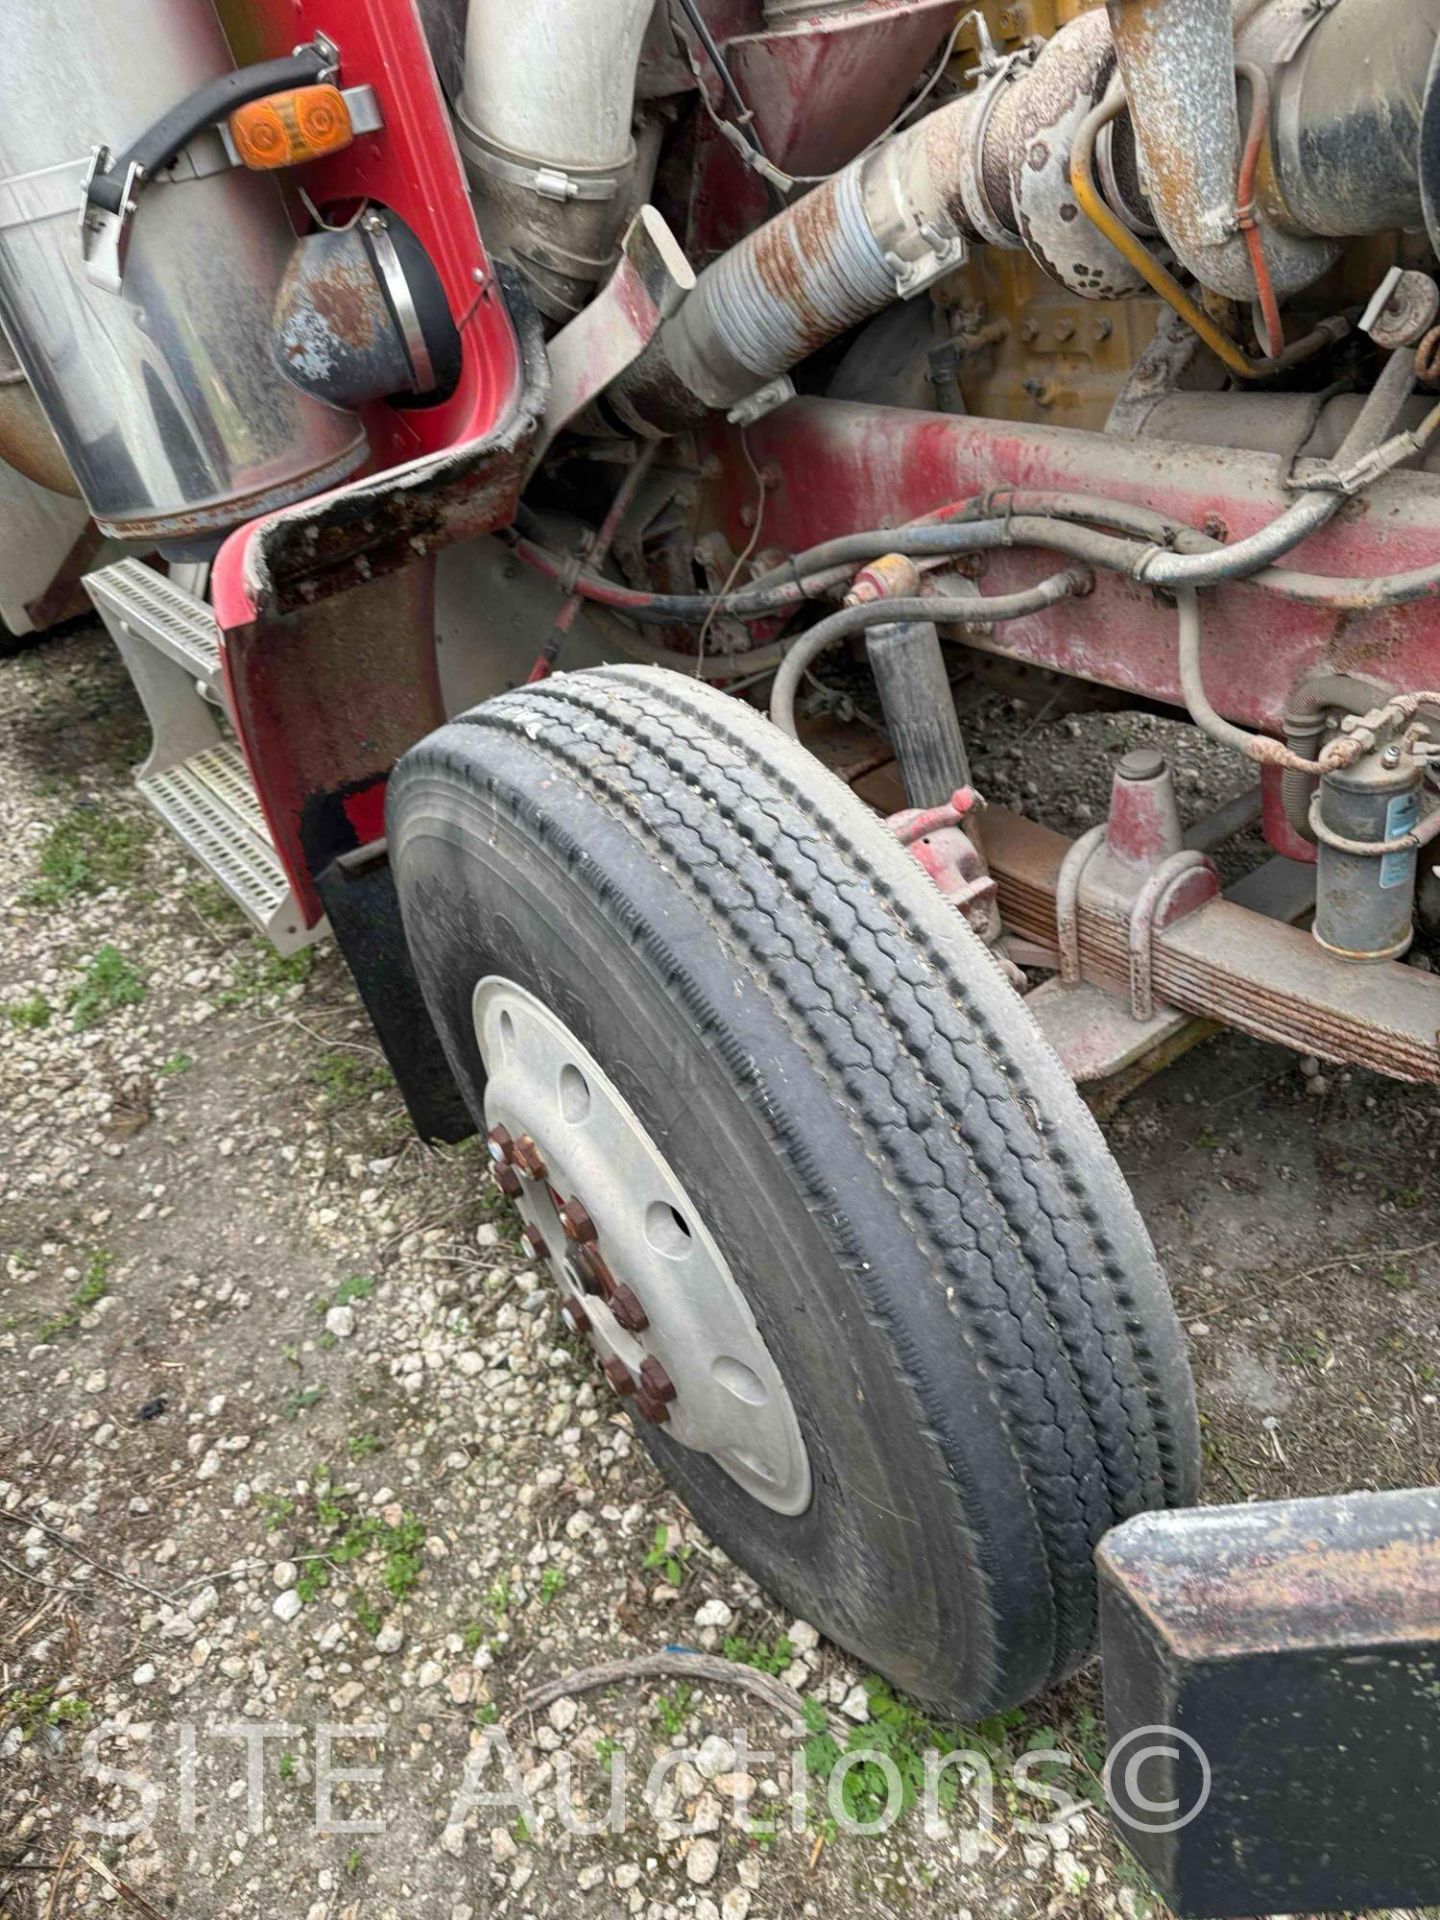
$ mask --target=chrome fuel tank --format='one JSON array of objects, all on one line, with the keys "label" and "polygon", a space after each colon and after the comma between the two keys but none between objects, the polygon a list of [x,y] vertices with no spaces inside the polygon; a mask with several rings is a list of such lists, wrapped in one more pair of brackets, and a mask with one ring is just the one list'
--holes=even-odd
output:
[{"label": "chrome fuel tank", "polygon": [[186,157],[140,193],[120,292],[107,291],[86,277],[79,212],[93,149],[103,144],[117,154],[190,93],[234,67],[210,0],[15,0],[4,8],[4,50],[0,65],[0,318],[102,530],[124,539],[185,544],[338,482],[365,460],[367,445],[358,419],[307,396],[286,379],[275,358],[272,312],[295,238],[274,180],[225,166],[202,175]]}]

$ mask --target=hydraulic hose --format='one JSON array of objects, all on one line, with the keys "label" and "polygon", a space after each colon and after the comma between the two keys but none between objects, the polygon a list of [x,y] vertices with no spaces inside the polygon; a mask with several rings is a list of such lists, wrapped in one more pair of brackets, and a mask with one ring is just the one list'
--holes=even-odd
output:
[{"label": "hydraulic hose", "polygon": [[1199,595],[1193,588],[1178,588],[1176,595],[1179,617],[1179,661],[1182,690],[1189,716],[1198,728],[1217,742],[1238,751],[1258,764],[1277,766],[1291,773],[1317,777],[1323,770],[1318,761],[1307,760],[1271,736],[1253,734],[1223,719],[1210,703],[1204,687],[1201,648],[1201,621]]},{"label": "hydraulic hose", "polygon": [[[1174,588],[1206,586],[1249,577],[1263,571],[1332,521],[1349,497],[1338,488],[1303,492],[1294,505],[1256,534],[1207,556],[1158,553],[1145,559],[1135,577],[1155,586]],[[1338,471],[1376,451],[1394,430],[1415,385],[1415,352],[1405,347],[1393,353],[1333,463]],[[1439,408],[1415,438],[1423,444],[1422,436],[1440,428]]]},{"label": "hydraulic hose", "polygon": [[792,737],[796,737],[795,700],[804,674],[831,645],[871,627],[891,625],[909,620],[970,626],[990,626],[1039,613],[1065,599],[1089,592],[1094,582],[1088,571],[1071,567],[1028,590],[990,599],[945,597],[885,600],[846,607],[814,626],[791,646],[776,678],[770,702],[770,720]]}]

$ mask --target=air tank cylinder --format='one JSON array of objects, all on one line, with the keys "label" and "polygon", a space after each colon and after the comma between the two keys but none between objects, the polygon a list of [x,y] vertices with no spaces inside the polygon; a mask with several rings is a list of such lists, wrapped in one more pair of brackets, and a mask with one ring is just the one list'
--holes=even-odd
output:
[{"label": "air tank cylinder", "polygon": [[367,441],[356,417],[313,398],[288,381],[277,362],[272,315],[295,238],[274,179],[227,166],[198,178],[186,163],[140,189],[120,292],[94,285],[85,274],[79,215],[91,153],[101,143],[119,154],[173,107],[235,66],[211,0],[30,0],[4,10],[5,47],[0,64],[0,321],[103,532],[147,544],[204,541],[258,514],[338,483],[367,457]]}]

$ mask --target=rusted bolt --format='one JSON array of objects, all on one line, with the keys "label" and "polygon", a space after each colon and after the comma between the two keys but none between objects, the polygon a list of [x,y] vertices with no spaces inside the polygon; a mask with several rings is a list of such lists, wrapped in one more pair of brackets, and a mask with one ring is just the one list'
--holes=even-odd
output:
[{"label": "rusted bolt", "polygon": [[650,1324],[642,1303],[630,1287],[622,1284],[614,1287],[609,1297],[610,1308],[618,1325],[627,1332],[637,1334],[646,1330]]},{"label": "rusted bolt", "polygon": [[598,1238],[598,1231],[592,1218],[582,1202],[575,1196],[570,1196],[560,1209],[560,1221],[567,1238],[581,1245],[595,1242]]},{"label": "rusted bolt", "polygon": [[1074,336],[1075,328],[1074,322],[1068,319],[1061,319],[1055,323],[1054,332],[1056,340],[1063,343],[1068,341]]},{"label": "rusted bolt", "polygon": [[1038,322],[1033,319],[1027,318],[1021,324],[1019,330],[1021,339],[1028,343],[1034,343],[1039,337],[1041,329]]},{"label": "rusted bolt", "polygon": [[588,1292],[599,1294],[610,1300],[616,1291],[617,1285],[613,1273],[593,1245],[584,1245],[579,1247],[574,1257],[574,1263]]},{"label": "rusted bolt", "polygon": [[487,1145],[491,1159],[498,1165],[510,1163],[513,1157],[515,1143],[508,1130],[499,1124],[490,1129],[487,1135]]},{"label": "rusted bolt", "polygon": [[1113,321],[1107,318],[1102,318],[1095,321],[1092,328],[1094,340],[1103,344],[1112,338],[1114,329]]},{"label": "rusted bolt", "polygon": [[677,1390],[660,1361],[653,1356],[647,1356],[642,1363],[639,1375],[642,1390],[650,1397],[664,1403],[672,1402],[677,1396]]},{"label": "rusted bolt", "polygon": [[670,1417],[668,1407],[661,1401],[643,1392],[634,1399],[635,1411],[645,1420],[651,1424],[660,1425],[666,1424]]},{"label": "rusted bolt", "polygon": [[522,1237],[527,1245],[537,1258],[548,1258],[549,1248],[544,1236],[537,1228],[527,1222],[522,1228]]},{"label": "rusted bolt", "polygon": [[503,1164],[496,1164],[493,1168],[494,1179],[502,1194],[513,1200],[519,1197],[523,1190],[523,1184],[520,1178],[510,1166]]},{"label": "rusted bolt", "polygon": [[546,1163],[532,1137],[524,1134],[512,1144],[512,1161],[524,1175],[535,1180],[545,1180],[547,1172]]},{"label": "rusted bolt", "polygon": [[580,1303],[573,1299],[568,1299],[563,1302],[560,1310],[562,1319],[572,1332],[582,1337],[588,1337],[592,1330],[592,1323]]},{"label": "rusted bolt", "polygon": [[603,1362],[603,1371],[612,1388],[622,1397],[630,1397],[637,1393],[637,1382],[629,1367],[616,1356],[609,1356]]}]

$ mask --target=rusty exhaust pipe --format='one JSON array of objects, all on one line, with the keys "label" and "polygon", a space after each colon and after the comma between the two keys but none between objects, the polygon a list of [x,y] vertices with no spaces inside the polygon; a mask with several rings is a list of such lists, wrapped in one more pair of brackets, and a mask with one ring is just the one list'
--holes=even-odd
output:
[{"label": "rusty exhaust pipe", "polygon": [[[1145,166],[1147,188],[1155,219],[1178,258],[1203,285],[1228,297],[1249,302],[1257,299],[1257,284],[1239,219],[1238,190],[1243,151],[1237,89],[1234,0],[1107,0],[1113,40]],[[1329,267],[1338,250],[1327,242],[1284,233],[1268,222],[1263,229],[1266,256],[1275,290],[1283,295],[1311,284]]]}]

